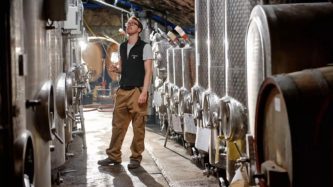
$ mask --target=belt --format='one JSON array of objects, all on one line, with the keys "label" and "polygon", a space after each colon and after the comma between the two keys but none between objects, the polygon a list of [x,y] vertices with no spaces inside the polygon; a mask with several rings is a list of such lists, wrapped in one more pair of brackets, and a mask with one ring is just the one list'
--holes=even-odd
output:
[{"label": "belt", "polygon": [[120,86],[120,89],[127,90],[131,90],[137,88],[137,86]]}]

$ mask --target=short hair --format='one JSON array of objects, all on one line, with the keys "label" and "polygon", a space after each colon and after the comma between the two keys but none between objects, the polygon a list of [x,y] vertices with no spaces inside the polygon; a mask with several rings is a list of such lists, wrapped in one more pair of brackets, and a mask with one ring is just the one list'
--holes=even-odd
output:
[{"label": "short hair", "polygon": [[133,19],[137,21],[138,23],[138,27],[142,30],[139,32],[142,32],[143,28],[143,26],[140,20],[138,20],[140,19],[135,16],[131,16],[128,20]]}]

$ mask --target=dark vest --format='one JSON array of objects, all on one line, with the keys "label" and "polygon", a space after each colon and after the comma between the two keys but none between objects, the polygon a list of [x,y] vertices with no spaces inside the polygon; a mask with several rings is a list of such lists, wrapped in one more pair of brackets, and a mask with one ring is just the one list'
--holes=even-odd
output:
[{"label": "dark vest", "polygon": [[132,47],[127,58],[127,42],[129,41],[126,41],[120,45],[120,53],[121,61],[122,61],[120,86],[123,87],[133,86],[138,87],[142,87],[144,83],[144,79],[145,73],[143,55],[143,50],[146,43],[139,38],[135,45]]}]

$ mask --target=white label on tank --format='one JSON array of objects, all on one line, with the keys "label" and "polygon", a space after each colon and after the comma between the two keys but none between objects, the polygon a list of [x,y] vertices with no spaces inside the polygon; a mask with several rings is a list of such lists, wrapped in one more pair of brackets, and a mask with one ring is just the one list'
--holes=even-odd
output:
[{"label": "white label on tank", "polygon": [[280,112],[281,110],[281,105],[280,98],[275,97],[274,100],[275,111],[276,111]]},{"label": "white label on tank", "polygon": [[188,132],[194,134],[197,132],[197,128],[195,124],[194,119],[192,114],[184,113],[184,132]]}]

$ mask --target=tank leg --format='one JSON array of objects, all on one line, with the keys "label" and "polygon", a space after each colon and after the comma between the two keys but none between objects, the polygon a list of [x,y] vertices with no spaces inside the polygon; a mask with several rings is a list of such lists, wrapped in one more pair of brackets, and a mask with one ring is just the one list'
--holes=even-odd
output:
[{"label": "tank leg", "polygon": [[171,129],[170,124],[167,128],[166,137],[165,138],[164,147],[166,147],[167,141],[169,137],[170,131],[170,127]]},{"label": "tank leg", "polygon": [[75,115],[75,119],[74,124],[80,124],[80,129],[78,129],[77,125],[75,125],[75,129],[76,128],[73,132],[72,131],[73,135],[79,135],[82,139],[83,145],[83,149],[86,149],[87,148],[86,144],[85,129],[84,119],[83,112],[83,107],[82,105],[78,105],[78,110],[75,111],[77,111]]},{"label": "tank leg", "polygon": [[80,111],[79,109],[80,113],[80,119],[82,131],[81,137],[83,141],[83,149],[86,149],[87,148],[86,143],[86,138],[85,134],[86,134],[85,130],[85,126],[83,112],[83,107],[84,106],[80,105]]}]

